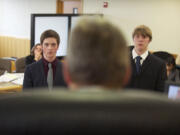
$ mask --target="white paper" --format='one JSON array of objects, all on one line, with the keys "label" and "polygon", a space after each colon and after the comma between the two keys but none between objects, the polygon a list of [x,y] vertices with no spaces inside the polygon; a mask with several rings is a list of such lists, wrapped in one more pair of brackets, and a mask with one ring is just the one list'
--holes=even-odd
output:
[{"label": "white paper", "polygon": [[22,85],[23,83],[24,73],[6,73],[0,76],[0,82],[12,82]]},{"label": "white paper", "polygon": [[13,81],[12,82],[19,85],[23,85],[23,83],[24,77],[20,77],[22,78],[19,78]]}]

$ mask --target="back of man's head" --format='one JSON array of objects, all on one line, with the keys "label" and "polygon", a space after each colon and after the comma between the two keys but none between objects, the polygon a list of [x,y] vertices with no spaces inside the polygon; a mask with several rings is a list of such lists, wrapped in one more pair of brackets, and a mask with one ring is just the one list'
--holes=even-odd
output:
[{"label": "back of man's head", "polygon": [[78,24],[76,25],[72,31],[69,43],[67,58],[67,65],[69,74],[71,81],[77,85],[94,85],[103,86],[109,88],[121,88],[124,83],[125,78],[127,71],[129,67],[129,56],[126,41],[121,31],[117,27],[105,20],[101,18],[85,18],[80,20]]}]

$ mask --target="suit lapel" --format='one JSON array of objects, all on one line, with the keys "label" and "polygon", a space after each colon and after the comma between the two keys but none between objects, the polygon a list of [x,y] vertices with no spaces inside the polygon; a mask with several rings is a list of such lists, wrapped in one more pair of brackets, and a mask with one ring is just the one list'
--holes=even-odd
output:
[{"label": "suit lapel", "polygon": [[150,52],[147,57],[144,61],[141,68],[141,72],[144,72],[145,71],[148,66],[149,68],[149,66],[151,62],[150,58],[151,56]]},{"label": "suit lapel", "polygon": [[59,78],[61,74],[61,73],[58,72],[62,70],[60,70],[61,68],[61,63],[58,61],[56,65],[56,71],[53,84],[56,85],[56,82],[58,82]]},{"label": "suit lapel", "polygon": [[132,52],[130,56],[131,60],[132,72],[133,74],[137,74],[136,71],[137,73],[136,69],[136,65],[135,61],[132,56]]},{"label": "suit lapel", "polygon": [[[151,55],[148,51],[148,56],[147,57],[144,61],[141,67],[141,73],[145,71],[147,67],[151,64],[151,60],[149,59],[151,59]],[[130,51],[130,55],[131,61],[132,70],[134,70],[131,72],[135,75],[137,75],[136,66],[136,64],[133,58],[132,53],[132,49],[135,48],[131,46],[129,47]]]},{"label": "suit lapel", "polygon": [[43,82],[42,82],[44,86],[47,86],[47,82],[45,73],[44,68],[43,60],[42,59],[38,61],[38,62],[40,69],[40,75],[42,79],[43,77]]}]

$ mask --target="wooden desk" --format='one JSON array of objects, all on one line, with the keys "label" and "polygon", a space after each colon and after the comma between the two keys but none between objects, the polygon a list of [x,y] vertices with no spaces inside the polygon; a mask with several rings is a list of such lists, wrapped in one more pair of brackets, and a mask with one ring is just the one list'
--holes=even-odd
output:
[{"label": "wooden desk", "polygon": [[22,85],[18,85],[10,82],[0,82],[0,93],[4,93],[15,92],[21,92],[22,90]]}]

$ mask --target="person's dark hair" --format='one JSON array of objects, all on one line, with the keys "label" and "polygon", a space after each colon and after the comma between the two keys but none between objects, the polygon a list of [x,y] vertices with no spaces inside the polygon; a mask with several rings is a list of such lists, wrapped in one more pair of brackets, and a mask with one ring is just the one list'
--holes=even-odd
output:
[{"label": "person's dark hair", "polygon": [[42,44],[38,43],[37,44],[33,46],[30,52],[30,55],[33,56],[34,56],[34,52],[38,45],[39,46]]},{"label": "person's dark hair", "polygon": [[158,52],[153,52],[153,56],[154,55],[158,57],[165,62],[168,66],[172,65],[174,70],[176,68],[176,64],[174,56],[168,52],[164,51],[156,51]]},{"label": "person's dark hair", "polygon": [[176,65],[175,58],[172,56],[171,56],[166,59],[166,63],[168,66],[172,65],[173,67],[173,71],[176,67]]},{"label": "person's dark hair", "polygon": [[54,38],[56,39],[58,46],[60,42],[60,37],[58,33],[55,31],[50,29],[45,31],[41,34],[40,40],[41,46],[43,43],[44,39],[53,37]]},{"label": "person's dark hair", "polygon": [[68,52],[66,59],[68,64],[68,70],[70,74],[72,81],[77,84],[84,85],[96,85],[114,88],[118,88],[122,87],[124,77],[129,66],[129,54],[126,41],[124,36],[117,26],[115,26],[109,22],[101,18],[97,19],[89,18],[85,18],[80,20],[78,24],[73,28],[70,38]]}]

